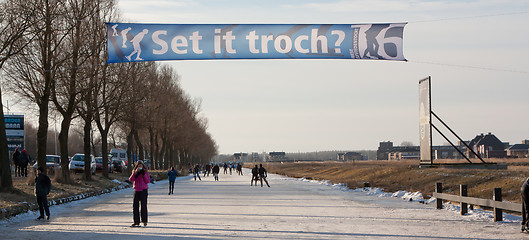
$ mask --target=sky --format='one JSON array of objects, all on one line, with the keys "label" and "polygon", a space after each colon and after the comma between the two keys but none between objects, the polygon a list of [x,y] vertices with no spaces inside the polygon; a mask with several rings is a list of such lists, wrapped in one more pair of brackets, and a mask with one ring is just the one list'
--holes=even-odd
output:
[{"label": "sky", "polygon": [[[146,23],[201,24],[233,23],[248,24],[258,23],[281,24],[346,24],[408,22],[404,30],[403,49],[408,62],[365,60],[235,60],[167,61],[160,63],[172,65],[181,77],[181,87],[193,98],[202,99],[202,115],[208,119],[208,131],[219,146],[219,153],[284,151],[289,152],[305,152],[335,150],[376,150],[380,141],[391,141],[396,145],[406,142],[419,143],[419,112],[418,81],[428,76],[432,78],[432,110],[438,115],[464,140],[470,140],[478,134],[491,132],[504,142],[517,143],[529,138],[529,100],[529,62],[526,58],[529,54],[529,2],[525,0],[442,1],[430,0],[384,0],[362,1],[331,0],[257,1],[239,0],[195,1],[151,0],[119,0],[118,4],[123,22]],[[445,140],[434,133],[434,145],[446,144]]]}]

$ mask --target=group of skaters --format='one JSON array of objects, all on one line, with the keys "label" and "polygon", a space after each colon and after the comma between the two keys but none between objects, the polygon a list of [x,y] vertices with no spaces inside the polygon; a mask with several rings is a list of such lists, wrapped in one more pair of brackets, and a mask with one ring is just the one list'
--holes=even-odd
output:
[{"label": "group of skaters", "polygon": [[264,168],[261,163],[259,167],[256,165],[255,166],[252,170],[252,174],[251,187],[255,181],[255,186],[257,186],[257,181],[259,181],[259,179],[261,183],[261,187],[263,187],[263,181],[265,182],[268,187],[271,187],[266,179],[267,177],[267,172],[265,168]]},{"label": "group of skaters", "polygon": [[196,164],[195,166],[191,166],[189,172],[192,173],[195,181],[197,180],[202,181],[200,176],[203,171],[203,175],[202,177],[209,177],[210,173],[214,176],[214,181],[219,181],[219,176],[221,165],[224,170],[224,174],[228,174],[232,175],[233,171],[234,168],[236,172],[236,174],[243,176],[242,168],[242,164],[240,163],[225,163],[221,164],[207,164],[203,166],[199,165],[201,164]]},{"label": "group of skaters", "polygon": [[15,169],[15,177],[27,177],[28,175],[28,165],[32,163],[32,160],[25,148],[21,152],[17,147],[12,155],[12,159]]}]

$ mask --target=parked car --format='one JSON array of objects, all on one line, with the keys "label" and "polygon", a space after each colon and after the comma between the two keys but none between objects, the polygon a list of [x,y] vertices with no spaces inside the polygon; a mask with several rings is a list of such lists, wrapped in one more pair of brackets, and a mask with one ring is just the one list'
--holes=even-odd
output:
[{"label": "parked car", "polygon": [[114,172],[123,172],[126,168],[125,162],[121,160],[112,160],[111,163],[111,170]]},{"label": "parked car", "polygon": [[[60,156],[54,155],[46,155],[46,164],[47,172],[50,174],[54,174],[56,170],[61,168],[60,161]],[[37,167],[37,163],[36,162],[33,166],[34,169],[36,170],[38,166]]]},{"label": "parked car", "polygon": [[[71,159],[69,166],[69,170],[71,171],[78,172],[82,172],[84,171],[85,163],[85,158],[84,154],[75,154]],[[96,164],[95,159],[93,155],[91,155],[91,163],[90,170],[93,176],[95,174],[96,170]]]},{"label": "parked car", "polygon": [[[96,167],[96,171],[102,171],[103,169],[103,157],[95,157]],[[110,162],[106,165],[108,165],[107,170],[109,172],[111,172],[111,162]]]}]

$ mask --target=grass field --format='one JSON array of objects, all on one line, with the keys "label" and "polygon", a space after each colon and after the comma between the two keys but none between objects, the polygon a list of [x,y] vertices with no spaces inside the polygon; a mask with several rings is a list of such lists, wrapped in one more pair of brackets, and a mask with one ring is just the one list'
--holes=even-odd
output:
[{"label": "grass field", "polygon": [[[312,162],[280,163],[265,163],[264,165],[268,172],[299,178],[303,177],[316,180],[329,180],[334,183],[343,183],[352,189],[363,187],[367,181],[371,187],[378,187],[390,192],[405,190],[412,192],[419,191],[427,198],[434,191],[436,182],[442,182],[445,193],[459,194],[459,184],[467,184],[469,196],[492,199],[493,188],[502,188],[503,200],[512,202],[521,203],[520,190],[522,184],[529,176],[529,159],[488,159],[486,161],[509,165],[506,170],[468,169],[418,168],[418,160],[395,161],[383,160],[358,161],[354,162]],[[249,163],[245,166],[250,167]]]}]

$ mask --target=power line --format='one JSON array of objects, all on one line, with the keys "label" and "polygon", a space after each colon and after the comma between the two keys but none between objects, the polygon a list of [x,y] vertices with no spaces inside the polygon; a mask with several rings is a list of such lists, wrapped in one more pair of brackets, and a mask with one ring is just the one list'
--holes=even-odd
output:
[{"label": "power line", "polygon": [[505,16],[515,15],[524,14],[528,14],[529,12],[529,11],[522,11],[524,12],[519,12],[501,13],[497,14],[481,15],[474,16],[460,17],[449,18],[445,18],[430,20],[410,21],[407,23],[425,23],[432,22],[447,21],[458,20],[467,19],[484,18],[488,17]]},{"label": "power line", "polygon": [[444,63],[432,62],[420,61],[408,60],[408,62],[417,63],[434,65],[445,66],[454,67],[465,68],[474,69],[487,70],[494,71],[509,72],[516,73],[529,74],[529,71],[525,71],[506,69],[496,68],[484,67],[465,65],[452,64]]}]

